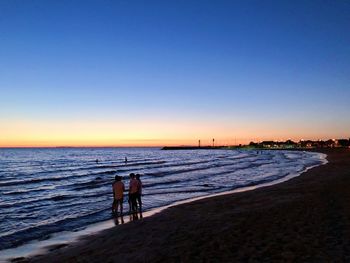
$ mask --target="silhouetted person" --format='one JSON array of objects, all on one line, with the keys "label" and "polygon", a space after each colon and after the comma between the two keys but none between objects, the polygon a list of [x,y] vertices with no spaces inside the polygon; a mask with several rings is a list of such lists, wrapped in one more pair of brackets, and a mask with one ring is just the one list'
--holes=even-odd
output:
[{"label": "silhouetted person", "polygon": [[118,205],[120,208],[120,215],[122,218],[122,222],[123,220],[123,199],[125,188],[124,184],[121,180],[121,177],[117,175],[115,177],[115,181],[112,186],[114,199],[112,207],[112,211],[117,217],[118,215]]},{"label": "silhouetted person", "polygon": [[139,209],[140,217],[141,218],[143,218],[142,213],[142,202],[141,198],[142,194],[142,183],[140,179],[140,174],[136,174],[136,179],[138,183],[138,185],[136,197],[137,204]]},{"label": "silhouetted person", "polygon": [[97,158],[96,161],[97,165],[99,162],[99,160]]},{"label": "silhouetted person", "polygon": [[128,162],[127,157],[125,157],[125,164]]},{"label": "silhouetted person", "polygon": [[130,214],[134,215],[133,216],[133,219],[137,219],[137,205],[136,201],[138,188],[138,182],[135,177],[135,174],[133,173],[130,174],[129,191],[129,204]]}]

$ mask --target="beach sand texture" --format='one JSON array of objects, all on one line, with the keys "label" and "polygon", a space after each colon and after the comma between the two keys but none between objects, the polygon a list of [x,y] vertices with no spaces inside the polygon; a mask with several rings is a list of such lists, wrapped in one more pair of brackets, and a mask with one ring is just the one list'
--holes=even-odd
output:
[{"label": "beach sand texture", "polygon": [[247,192],[209,198],[170,208],[149,218],[116,227],[86,238],[69,246],[55,249],[48,254],[27,259],[13,260],[19,262],[350,262],[350,149],[322,151],[328,155],[328,164],[314,168],[296,178],[284,183]]}]

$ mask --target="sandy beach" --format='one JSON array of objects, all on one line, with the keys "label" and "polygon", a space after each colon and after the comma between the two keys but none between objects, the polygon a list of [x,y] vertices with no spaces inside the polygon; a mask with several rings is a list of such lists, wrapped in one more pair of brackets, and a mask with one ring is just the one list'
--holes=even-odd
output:
[{"label": "sandy beach", "polygon": [[27,259],[21,258],[12,260],[18,262],[282,262],[349,262],[350,255],[350,148],[340,150],[323,150],[328,156],[328,164],[314,168],[287,182],[246,192],[210,198],[170,208],[154,216],[115,227],[65,247],[56,248],[47,254]]}]

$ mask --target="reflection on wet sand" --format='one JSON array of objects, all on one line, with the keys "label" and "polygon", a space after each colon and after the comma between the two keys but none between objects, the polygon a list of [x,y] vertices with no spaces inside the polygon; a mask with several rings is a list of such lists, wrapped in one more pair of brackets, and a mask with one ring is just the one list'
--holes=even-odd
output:
[{"label": "reflection on wet sand", "polygon": [[120,223],[123,224],[124,224],[124,217],[122,216],[120,217],[120,221],[119,223],[118,217],[113,217],[114,222],[115,226],[119,225]]},{"label": "reflection on wet sand", "polygon": [[141,211],[138,213],[129,213],[125,222],[124,217],[124,215],[117,215],[113,214],[112,217],[115,226],[133,221],[140,220],[138,219],[143,219],[143,214]]}]

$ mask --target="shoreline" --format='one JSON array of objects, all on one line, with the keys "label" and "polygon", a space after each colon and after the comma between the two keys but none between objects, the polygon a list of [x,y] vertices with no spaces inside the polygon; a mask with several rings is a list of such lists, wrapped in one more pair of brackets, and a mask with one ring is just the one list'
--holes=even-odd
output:
[{"label": "shoreline", "polygon": [[[40,241],[36,240],[16,248],[7,249],[2,251],[4,255],[0,259],[0,261],[5,259],[8,261],[12,260],[18,262],[27,262],[28,258],[33,259],[39,258],[43,255],[49,255],[53,252],[67,247],[78,246],[86,240],[91,239],[94,237],[112,230],[115,225],[115,223],[112,218],[108,220],[91,225],[89,225],[82,230],[75,232],[65,232],[57,233],[47,240]],[[269,182],[257,185],[238,188],[230,191],[222,192],[204,196],[197,197],[180,201],[144,212],[144,219],[159,213],[169,208],[183,205],[203,200],[204,199],[209,199],[226,195],[230,195],[250,191],[275,185],[288,181],[303,174],[314,167],[321,166],[327,163],[326,156],[325,154],[322,164],[309,167],[297,174],[292,174],[282,178]],[[127,214],[124,218],[126,218],[125,223],[130,223]],[[136,223],[142,220],[134,222]]]},{"label": "shoreline", "polygon": [[[60,249],[78,243],[83,239],[97,235],[103,231],[107,231],[117,225],[114,219],[110,219],[93,224],[88,225],[83,229],[78,231],[72,232],[67,231],[55,233],[49,238],[45,240],[34,240],[21,246],[0,251],[0,262],[11,262],[12,259],[17,261],[26,258],[31,258],[49,253],[57,249]],[[287,176],[268,182],[251,186],[240,187],[233,190],[206,195],[178,201],[167,205],[151,209],[147,211],[143,212],[143,217],[146,218],[162,212],[166,209],[190,203],[209,198],[233,194],[250,191],[257,189],[275,185],[285,182],[301,175],[315,167],[325,165],[327,162],[327,155],[323,153],[323,163],[309,167],[297,174],[291,174]],[[129,219],[129,215],[125,214],[123,219],[126,219],[123,224],[127,224],[133,221]]]}]

